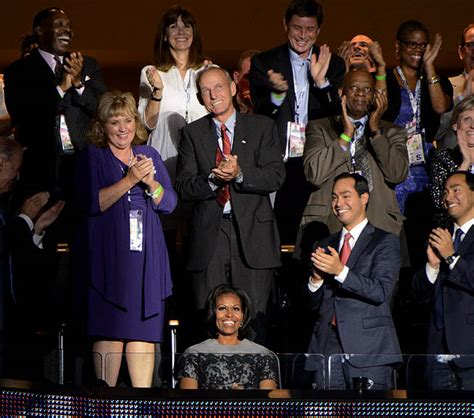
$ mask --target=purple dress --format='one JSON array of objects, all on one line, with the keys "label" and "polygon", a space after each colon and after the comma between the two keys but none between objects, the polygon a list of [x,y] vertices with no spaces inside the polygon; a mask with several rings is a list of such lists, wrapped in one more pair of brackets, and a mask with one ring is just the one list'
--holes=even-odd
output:
[{"label": "purple dress", "polygon": [[[139,183],[103,213],[99,206],[99,190],[115,183],[124,177],[128,167],[115,157],[109,148],[88,147],[79,158],[76,180],[76,187],[79,201],[87,213],[86,228],[83,232],[86,240],[89,283],[87,294],[88,307],[87,332],[89,336],[153,342],[163,341],[164,301],[171,293],[172,285],[169,266],[168,254],[158,213],[171,213],[176,206],[177,197],[172,187],[168,174],[158,153],[154,148],[145,145],[133,147],[133,154],[144,154],[153,159],[156,170],[155,179],[164,187],[164,196],[159,205],[154,204],[151,198],[144,194],[145,184]],[[130,209],[140,209],[143,213],[143,242],[142,251],[130,251],[129,213]]]}]

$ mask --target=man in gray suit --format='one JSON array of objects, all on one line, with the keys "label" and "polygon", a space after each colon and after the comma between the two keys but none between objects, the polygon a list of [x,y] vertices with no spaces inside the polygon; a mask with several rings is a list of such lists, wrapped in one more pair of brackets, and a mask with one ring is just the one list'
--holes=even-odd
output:
[{"label": "man in gray suit", "polygon": [[262,342],[265,331],[264,321],[267,305],[272,288],[274,269],[280,266],[279,237],[270,201],[269,194],[279,189],[285,177],[285,170],[278,143],[278,136],[274,122],[266,116],[239,114],[233,106],[232,99],[236,92],[236,86],[226,71],[218,67],[209,67],[198,74],[196,81],[200,99],[210,114],[184,127],[179,147],[176,187],[180,198],[194,203],[192,218],[187,268],[192,272],[195,299],[198,309],[203,309],[209,291],[219,283],[226,282],[247,292],[255,308],[254,317],[258,340]]},{"label": "man in gray suit", "polygon": [[[343,173],[336,177],[332,190],[332,210],[342,226],[342,230],[315,244],[311,259],[313,269],[308,284],[312,310],[316,313],[316,321],[308,352],[323,354],[329,364],[329,356],[339,354],[356,355],[345,358],[337,356],[331,361],[326,373],[328,389],[350,389],[354,378],[366,378],[370,389],[385,390],[393,387],[393,365],[402,361],[400,349],[390,310],[390,300],[397,278],[400,266],[400,245],[398,237],[373,226],[366,217],[366,209],[369,202],[369,185],[366,179],[357,173]],[[308,370],[318,369],[318,365],[309,360],[306,366]],[[323,382],[317,381],[320,388]]]},{"label": "man in gray suit", "polygon": [[344,78],[341,115],[310,121],[306,129],[306,141],[303,158],[306,179],[312,184],[313,189],[303,214],[298,240],[299,246],[296,250],[302,250],[302,259],[307,259],[308,253],[313,242],[339,229],[339,223],[329,204],[334,177],[344,172],[359,172],[368,180],[371,193],[371,202],[367,209],[367,217],[373,225],[386,231],[399,235],[403,220],[395,196],[394,187],[406,178],[409,165],[406,144],[406,131],[393,123],[382,121],[381,118],[387,106],[387,99],[383,92],[375,91],[374,79],[366,70],[355,70],[347,73]]}]

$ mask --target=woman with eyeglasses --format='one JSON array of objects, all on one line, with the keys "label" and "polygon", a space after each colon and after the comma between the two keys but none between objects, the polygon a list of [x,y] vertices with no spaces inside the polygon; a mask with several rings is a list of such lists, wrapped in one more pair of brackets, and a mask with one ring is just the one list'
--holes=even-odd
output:
[{"label": "woman with eyeglasses", "polygon": [[428,190],[429,182],[428,169],[430,151],[433,147],[433,141],[439,125],[441,115],[452,108],[452,88],[448,79],[439,75],[435,68],[435,62],[442,44],[441,36],[436,34],[431,44],[428,29],[419,21],[410,20],[401,24],[396,34],[396,54],[398,65],[394,68],[387,71],[388,108],[383,118],[404,127],[407,131],[407,150],[410,164],[409,173],[405,181],[395,187],[397,200],[401,211],[407,218],[404,225],[408,246],[408,250],[412,263],[424,257],[424,253],[417,254],[424,247],[422,239],[425,239],[432,227],[432,217],[433,209]]},{"label": "woman with eyeglasses", "polygon": [[396,187],[397,199],[402,213],[406,213],[407,200],[412,193],[424,193],[428,187],[427,162],[428,155],[438,128],[441,115],[452,108],[452,88],[449,80],[437,74],[434,63],[442,44],[441,36],[437,33],[431,45],[428,29],[421,22],[412,20],[402,23],[397,31],[396,52],[398,66],[387,72],[388,108],[383,118],[406,128],[408,135],[407,147],[410,163],[410,171],[406,180]]}]

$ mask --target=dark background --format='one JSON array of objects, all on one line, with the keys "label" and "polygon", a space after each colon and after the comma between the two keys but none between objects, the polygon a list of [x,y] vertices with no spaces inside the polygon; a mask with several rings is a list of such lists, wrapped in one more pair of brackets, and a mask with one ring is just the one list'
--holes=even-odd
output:
[{"label": "dark background", "polygon": [[[157,25],[162,14],[171,6],[178,3],[189,8],[196,17],[201,34],[205,53],[217,64],[233,70],[240,52],[252,48],[264,50],[282,43],[286,40],[282,25],[283,15],[290,0],[241,0],[235,1],[199,0],[136,0],[132,1],[66,0],[53,1],[33,0],[2,1],[0,33],[0,73],[11,62],[18,57],[18,49],[21,36],[30,31],[33,17],[39,10],[52,6],[63,7],[71,20],[75,36],[72,47],[98,59],[104,71],[108,87],[131,91],[136,95],[138,91],[139,71],[145,65],[151,63],[153,46]],[[416,19],[425,23],[433,36],[437,31],[443,36],[443,46],[435,64],[440,73],[451,75],[458,74],[463,67],[457,55],[457,47],[462,29],[473,21],[474,9],[472,0],[460,0],[448,2],[425,0],[401,0],[389,2],[382,0],[341,1],[337,0],[321,0],[325,14],[324,21],[318,43],[327,43],[335,53],[341,42],[358,33],[365,33],[381,43],[387,64],[392,66],[395,61],[394,54],[395,32],[403,20]]]}]

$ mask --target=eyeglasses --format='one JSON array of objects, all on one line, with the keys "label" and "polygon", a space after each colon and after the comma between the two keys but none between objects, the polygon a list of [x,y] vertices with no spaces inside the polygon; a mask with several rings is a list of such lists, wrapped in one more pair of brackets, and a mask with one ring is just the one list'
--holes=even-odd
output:
[{"label": "eyeglasses", "polygon": [[463,44],[462,47],[466,48],[464,49],[469,49],[474,50],[474,42],[467,42]]},{"label": "eyeglasses", "polygon": [[427,42],[419,43],[411,41],[400,41],[401,43],[407,47],[407,48],[412,50],[417,49],[424,50],[427,48],[428,44]]},{"label": "eyeglasses", "polygon": [[373,88],[368,86],[363,87],[355,86],[357,85],[353,85],[348,87],[348,91],[349,89],[352,93],[357,94],[363,93],[364,94],[368,94],[372,92],[373,92]]}]

